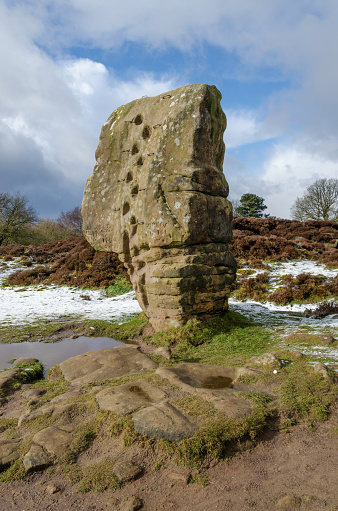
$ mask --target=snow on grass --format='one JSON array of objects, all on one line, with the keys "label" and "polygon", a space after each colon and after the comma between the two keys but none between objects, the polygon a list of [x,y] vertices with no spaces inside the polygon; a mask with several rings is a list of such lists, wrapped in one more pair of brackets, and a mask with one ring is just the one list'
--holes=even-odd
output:
[{"label": "snow on grass", "polygon": [[[0,324],[22,324],[46,319],[51,320],[65,319],[70,317],[75,319],[96,319],[109,320],[142,312],[133,292],[116,297],[106,297],[103,290],[86,290],[64,286],[42,284],[35,286],[0,287]],[[12,273],[21,268],[16,260],[7,263],[7,268],[0,268],[0,284]]]},{"label": "snow on grass", "polygon": [[289,274],[296,276],[302,273],[307,273],[311,275],[322,275],[328,278],[334,278],[338,273],[338,269],[331,269],[327,268],[324,264],[318,263],[314,261],[308,260],[301,260],[299,261],[278,262],[276,263],[270,264],[271,270],[273,275],[276,274],[276,276],[281,276]]},{"label": "snow on grass", "polygon": [[[0,324],[22,324],[44,320],[75,319],[97,319],[108,320],[121,318],[122,323],[129,315],[142,312],[133,292],[115,297],[106,297],[103,290],[86,290],[64,286],[50,285],[0,287]],[[282,306],[269,302],[261,303],[253,300],[241,301],[230,298],[229,303],[229,309],[239,312],[264,326],[282,328],[289,333],[296,331],[300,328],[307,327],[314,331],[324,331],[338,338],[338,315],[328,316],[322,319],[307,318],[302,315],[305,309],[314,309],[318,304],[299,304]],[[338,274],[338,269],[328,269],[322,264],[306,260],[271,264],[271,278],[276,279],[285,274],[291,274],[295,276],[301,273],[309,273],[313,275],[323,275],[329,279]],[[18,258],[7,263],[6,266],[0,267],[0,283],[11,273],[21,268]],[[317,349],[322,352],[336,353],[336,348],[309,347],[312,353]]]},{"label": "snow on grass", "polygon": [[244,315],[257,322],[269,326],[288,326],[286,325],[301,326],[307,325],[314,328],[328,326],[335,328],[338,328],[338,316],[336,315],[327,316],[322,319],[317,319],[303,316],[302,313],[307,309],[315,309],[318,304],[309,304],[303,305],[297,304],[284,306],[275,304],[271,302],[266,302],[263,304],[259,302],[251,300],[247,300],[244,302],[229,298],[229,308]]}]

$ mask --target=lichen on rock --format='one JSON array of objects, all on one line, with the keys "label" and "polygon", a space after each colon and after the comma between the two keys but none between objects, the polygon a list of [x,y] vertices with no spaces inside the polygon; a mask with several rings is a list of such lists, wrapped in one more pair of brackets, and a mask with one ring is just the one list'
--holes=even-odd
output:
[{"label": "lichen on rock", "polygon": [[236,263],[228,247],[232,234],[232,206],[227,199],[228,187],[222,168],[224,153],[223,133],[226,127],[226,118],[220,106],[221,93],[215,87],[202,84],[183,87],[155,97],[144,97],[116,109],[103,126],[96,154],[96,163],[93,174],[88,179],[84,193],[82,208],[85,237],[96,249],[116,252],[127,268],[138,300],[155,330],[182,324],[190,317],[212,315],[226,310],[230,287],[235,277]]}]

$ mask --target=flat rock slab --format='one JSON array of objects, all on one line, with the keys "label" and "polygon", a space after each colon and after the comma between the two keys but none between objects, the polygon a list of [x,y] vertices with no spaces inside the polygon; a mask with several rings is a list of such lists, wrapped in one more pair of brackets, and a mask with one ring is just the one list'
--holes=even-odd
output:
[{"label": "flat rock slab", "polygon": [[195,424],[191,423],[188,418],[183,415],[179,410],[167,401],[162,401],[162,402],[143,409],[133,414],[134,429],[141,434],[156,439],[166,439],[172,441],[179,441],[194,435],[198,428]]},{"label": "flat rock slab", "polygon": [[42,470],[53,463],[50,457],[42,447],[38,445],[33,444],[30,450],[25,456],[23,460],[24,467],[26,472],[29,473],[35,471]]},{"label": "flat rock slab", "polygon": [[248,415],[252,410],[250,402],[233,389],[234,383],[239,376],[244,375],[257,375],[258,371],[243,367],[228,367],[196,364],[192,363],[187,363],[171,368],[158,368],[156,373],[165,378],[174,385],[191,394],[197,395],[205,399],[213,404],[215,408],[225,413],[230,417],[236,418]]},{"label": "flat rock slab", "polygon": [[161,401],[165,399],[167,396],[165,392],[145,380],[138,380],[138,381],[115,387],[108,388],[103,390],[96,395],[96,399],[100,408],[99,409],[112,411],[118,414],[123,415],[127,414]]},{"label": "flat rock slab", "polygon": [[18,423],[18,427],[21,427],[22,425],[45,415],[49,417],[50,416],[55,416],[53,417],[59,416],[65,413],[71,412],[75,408],[75,404],[69,403],[71,404],[54,404],[52,405],[48,404],[39,408],[35,410],[28,410],[22,414],[19,418]]},{"label": "flat rock slab", "polygon": [[147,356],[138,351],[138,347],[132,346],[126,347],[118,347],[110,349],[104,349],[82,354],[68,359],[60,364],[60,369],[66,381],[70,381],[73,383],[83,384],[108,380],[119,378],[130,373],[144,373],[155,369],[159,366]]},{"label": "flat rock slab", "polygon": [[22,395],[25,399],[34,399],[38,398],[46,393],[46,391],[45,389],[33,388],[34,389],[29,389],[23,392]]},{"label": "flat rock slab", "polygon": [[173,384],[190,393],[194,393],[198,389],[202,390],[203,389],[223,389],[221,390],[232,388],[233,382],[237,377],[238,373],[238,367],[228,367],[209,365],[204,365],[193,363],[184,363],[172,368],[158,368],[156,372],[158,374],[162,377],[168,379]]},{"label": "flat rock slab", "polygon": [[62,456],[67,450],[72,440],[72,433],[69,431],[60,427],[55,426],[51,426],[44,429],[34,435],[33,439],[33,443],[42,447],[49,453],[58,457]]},{"label": "flat rock slab", "polygon": [[18,450],[20,444],[20,440],[0,440],[0,468],[1,470],[5,468],[11,464],[15,461],[20,457]]}]

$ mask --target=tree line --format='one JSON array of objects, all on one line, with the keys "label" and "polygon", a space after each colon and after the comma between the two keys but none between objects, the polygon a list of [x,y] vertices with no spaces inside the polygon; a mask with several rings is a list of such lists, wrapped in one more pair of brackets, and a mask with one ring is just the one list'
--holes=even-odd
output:
[{"label": "tree line", "polygon": [[[15,243],[40,245],[52,241],[82,235],[82,224],[81,209],[77,206],[73,209],[66,212],[62,212],[56,220],[50,219],[39,219],[36,211],[29,203],[28,198],[19,193],[12,194],[8,193],[0,193],[0,245],[7,245]],[[327,220],[338,221],[338,179],[319,179],[309,186],[303,196],[297,198],[291,209],[291,218],[301,221],[312,220]],[[267,208],[263,198],[251,193],[242,194],[240,201],[234,201],[234,216],[253,217],[261,218],[270,216],[263,213]]]},{"label": "tree line", "polygon": [[[338,221],[338,179],[324,179],[317,180],[307,188],[303,196],[297,198],[291,209],[291,219],[302,221],[313,220],[325,220]],[[234,211],[234,216],[252,217],[263,218],[263,211],[268,208],[264,203],[264,198],[251,193],[245,193],[239,201],[233,201]],[[267,218],[269,215],[264,214]]]},{"label": "tree line", "polygon": [[14,243],[40,245],[52,241],[82,235],[82,220],[80,207],[76,207],[70,211],[62,212],[56,220],[50,219],[39,219],[36,211],[30,204],[26,196],[19,193],[12,194],[8,193],[0,193],[0,246],[14,244]]}]

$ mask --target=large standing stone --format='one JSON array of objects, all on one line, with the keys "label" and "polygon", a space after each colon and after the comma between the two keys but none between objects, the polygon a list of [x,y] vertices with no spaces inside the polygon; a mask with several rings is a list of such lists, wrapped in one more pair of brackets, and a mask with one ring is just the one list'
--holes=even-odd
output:
[{"label": "large standing stone", "polygon": [[156,330],[184,323],[189,317],[211,315],[226,310],[230,287],[235,277],[235,261],[228,249],[228,243],[232,236],[232,208],[228,199],[228,186],[222,170],[224,151],[223,135],[226,125],[226,118],[220,106],[221,95],[216,87],[203,84],[186,86],[155,97],[139,99],[117,108],[103,126],[96,154],[97,163],[85,187],[82,209],[85,236],[96,249],[117,252],[127,268],[138,300]]}]

